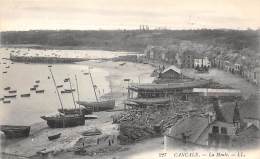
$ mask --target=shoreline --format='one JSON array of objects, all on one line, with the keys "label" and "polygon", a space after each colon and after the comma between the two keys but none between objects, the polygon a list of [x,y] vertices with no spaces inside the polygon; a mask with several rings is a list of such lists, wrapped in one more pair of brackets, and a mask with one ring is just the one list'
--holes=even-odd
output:
[{"label": "shoreline", "polygon": [[[58,154],[56,158],[60,158],[59,155],[69,155],[73,152],[70,152],[72,147],[82,138],[85,138],[80,134],[84,131],[89,128],[97,128],[102,130],[102,135],[112,135],[118,133],[117,124],[112,124],[112,120],[111,116],[119,114],[122,111],[113,111],[109,112],[103,111],[105,112],[99,112],[93,113],[99,117],[95,120],[86,120],[85,126],[81,126],[73,128],[57,129],[50,129],[44,121],[37,123],[32,124],[30,136],[27,138],[12,140],[5,139],[3,135],[1,135],[1,143],[2,149],[1,153],[7,155],[9,152],[10,156],[9,157],[14,155],[32,157],[37,152],[46,148],[45,152],[51,152],[53,151]],[[113,91],[102,95],[108,97],[112,97],[116,99],[116,105],[115,110],[122,109],[123,107],[123,101],[126,97],[126,84],[122,82],[124,78],[141,75],[151,78],[150,75],[154,67],[146,64],[145,69],[139,69],[144,67],[144,64],[138,64],[130,62],[126,62],[124,66],[119,65],[123,62],[105,61],[101,62],[93,61],[84,61],[83,64],[91,67],[95,67],[100,68],[106,70],[109,74],[105,77],[109,83],[109,87]],[[48,135],[57,133],[62,132],[61,138],[54,142],[50,142],[46,139]],[[95,136],[88,138],[95,140]],[[63,145],[67,142],[66,146]],[[75,157],[74,153],[72,157]],[[80,158],[82,156],[76,156]]]}]

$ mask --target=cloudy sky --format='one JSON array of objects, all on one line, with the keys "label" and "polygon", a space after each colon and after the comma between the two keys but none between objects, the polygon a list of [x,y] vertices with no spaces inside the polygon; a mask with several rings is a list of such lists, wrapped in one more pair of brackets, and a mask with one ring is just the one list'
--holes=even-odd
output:
[{"label": "cloudy sky", "polygon": [[156,28],[161,27],[171,29],[184,29],[207,28],[221,28],[244,29],[250,28],[255,29],[260,28],[260,0],[0,0],[0,30],[22,30],[55,29],[75,29],[79,30],[92,29],[137,29],[141,24],[150,26],[150,28]]}]

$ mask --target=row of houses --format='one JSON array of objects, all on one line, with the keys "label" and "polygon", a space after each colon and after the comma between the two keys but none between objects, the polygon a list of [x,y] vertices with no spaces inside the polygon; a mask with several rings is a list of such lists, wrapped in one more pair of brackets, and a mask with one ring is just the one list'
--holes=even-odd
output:
[{"label": "row of houses", "polygon": [[175,65],[180,68],[190,68],[207,67],[205,68],[213,67],[218,68],[224,70],[233,74],[237,74],[249,81],[255,84],[260,84],[260,60],[256,58],[241,55],[240,53],[235,53],[227,50],[215,51],[216,50],[210,51],[205,51],[200,53],[196,50],[187,49],[183,49],[177,46],[175,47],[167,47],[169,48],[158,46],[148,46],[144,51],[144,58],[149,61],[156,62],[167,65]]},{"label": "row of houses", "polygon": [[200,67],[204,66],[208,67],[211,65],[209,60],[207,57],[202,54],[200,54],[196,51],[188,49],[181,49],[177,47],[176,48],[172,47],[170,48],[166,48],[159,46],[149,46],[145,49],[144,54],[145,59],[171,65],[175,65],[181,68],[194,68],[198,66]]},{"label": "row of houses", "polygon": [[251,58],[249,57],[243,56],[237,53],[229,53],[227,54],[221,54],[212,59],[211,63],[213,67],[215,67],[224,70],[233,74],[235,74],[239,75],[244,78],[248,81],[258,85],[260,84],[260,70],[259,61],[256,59]]}]

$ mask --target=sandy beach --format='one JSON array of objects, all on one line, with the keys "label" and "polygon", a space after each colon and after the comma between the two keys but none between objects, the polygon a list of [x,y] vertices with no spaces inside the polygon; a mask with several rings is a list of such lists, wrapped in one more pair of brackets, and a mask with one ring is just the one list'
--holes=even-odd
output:
[{"label": "sandy beach", "polygon": [[[81,147],[81,141],[85,142],[94,147],[97,147],[97,138],[106,139],[107,140],[100,140],[98,147],[108,147],[108,139],[113,138],[118,134],[117,125],[112,123],[112,116],[121,112],[119,111],[114,112],[97,112],[93,114],[98,116],[98,119],[94,120],[87,120],[84,126],[79,126],[71,128],[66,128],[54,129],[48,128],[45,122],[36,123],[31,126],[30,136],[23,139],[6,139],[2,133],[1,136],[1,145],[2,158],[17,158],[22,157],[29,158],[41,158],[42,156],[46,157],[47,154],[51,154],[52,157],[59,158],[86,158],[86,156],[75,156],[73,152],[76,146]],[[130,82],[152,82],[150,75],[154,68],[151,65],[126,62],[122,67],[121,62],[103,61],[86,61],[79,64],[102,68],[108,70],[109,75],[106,77],[110,84],[111,92],[104,95],[105,96],[116,98],[116,109],[122,109],[123,107],[122,101],[127,97],[127,87],[128,83],[124,82],[124,79],[131,79]],[[107,158],[116,156],[122,158],[128,156],[137,150],[141,153],[152,148],[157,148],[162,146],[162,137],[143,142],[150,146],[143,146],[143,143],[136,143],[136,146],[131,145],[122,147],[117,145],[117,140],[113,141],[112,146],[116,147],[113,153],[97,154],[89,158]],[[94,131],[98,130],[103,133],[100,135],[84,137],[81,133]],[[61,137],[59,139],[52,141],[48,141],[48,136],[58,134],[56,133],[61,133]]]}]

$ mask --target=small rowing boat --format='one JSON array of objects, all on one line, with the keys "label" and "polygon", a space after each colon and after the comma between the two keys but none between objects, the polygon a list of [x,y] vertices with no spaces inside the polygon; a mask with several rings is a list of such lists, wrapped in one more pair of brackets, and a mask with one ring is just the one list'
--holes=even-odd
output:
[{"label": "small rowing boat", "polygon": [[9,93],[16,93],[18,91],[14,90],[9,90]]},{"label": "small rowing boat", "polygon": [[21,97],[30,97],[30,93],[26,94],[21,94]]},{"label": "small rowing boat", "polygon": [[6,71],[3,72],[4,74],[8,72]]},{"label": "small rowing boat", "polygon": [[69,80],[69,78],[66,78],[65,77],[64,82],[68,82]]},{"label": "small rowing boat", "polygon": [[36,80],[35,83],[40,83],[40,80]]},{"label": "small rowing boat", "polygon": [[10,90],[12,88],[10,87],[5,87],[4,90]]},{"label": "small rowing boat", "polygon": [[40,86],[39,85],[37,84],[32,87],[36,88]]},{"label": "small rowing boat", "polygon": [[30,88],[31,91],[36,90],[36,87],[32,87],[34,88]]},{"label": "small rowing boat", "polygon": [[58,134],[50,136],[48,136],[48,138],[50,141],[56,139],[60,138],[61,134],[62,133],[58,133]]},{"label": "small rowing boat", "polygon": [[16,95],[4,95],[4,98],[16,98]]},{"label": "small rowing boat", "polygon": [[63,85],[57,85],[57,88],[59,88],[63,87]]},{"label": "small rowing boat", "polygon": [[36,90],[36,93],[44,93],[44,90]]}]

